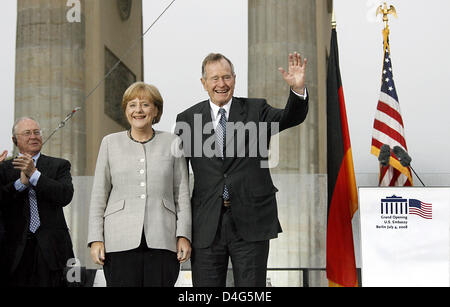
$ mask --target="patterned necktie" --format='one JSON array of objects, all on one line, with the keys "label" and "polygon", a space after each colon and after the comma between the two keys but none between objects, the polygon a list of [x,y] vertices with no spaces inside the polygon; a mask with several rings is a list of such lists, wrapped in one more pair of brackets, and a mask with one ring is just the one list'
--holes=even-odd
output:
[{"label": "patterned necktie", "polygon": [[220,117],[219,122],[216,128],[217,148],[216,147],[217,153],[217,155],[223,159],[225,151],[224,152],[225,147],[226,135],[226,110],[223,108],[219,108],[219,113]]},{"label": "patterned necktie", "polygon": [[[40,225],[40,221],[37,203],[37,199],[35,190],[31,186],[28,190],[29,201],[30,209],[30,223],[29,228],[30,232],[35,233],[37,229],[38,229]],[[33,160],[36,165],[36,162],[33,158]]]},{"label": "patterned necktie", "polygon": [[[226,111],[224,108],[220,108],[219,111],[220,116],[219,122],[216,128],[216,142],[218,154],[222,159],[224,159],[225,153],[226,130]],[[225,184],[224,186],[223,197],[224,200],[229,200],[229,193],[228,188]]]},{"label": "patterned necktie", "polygon": [[39,212],[38,211],[36,193],[35,191],[31,186],[28,191],[30,208],[30,224],[29,228],[30,232],[35,233],[38,228],[39,228],[40,224]]}]

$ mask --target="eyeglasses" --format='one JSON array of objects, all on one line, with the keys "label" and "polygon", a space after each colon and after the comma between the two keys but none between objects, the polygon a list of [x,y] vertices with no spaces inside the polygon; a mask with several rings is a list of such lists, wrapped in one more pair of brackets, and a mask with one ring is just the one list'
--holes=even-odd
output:
[{"label": "eyeglasses", "polygon": [[42,131],[40,130],[36,130],[30,131],[32,130],[27,130],[21,133],[17,133],[17,135],[26,136],[24,137],[29,137],[33,134],[35,136],[42,136]]}]

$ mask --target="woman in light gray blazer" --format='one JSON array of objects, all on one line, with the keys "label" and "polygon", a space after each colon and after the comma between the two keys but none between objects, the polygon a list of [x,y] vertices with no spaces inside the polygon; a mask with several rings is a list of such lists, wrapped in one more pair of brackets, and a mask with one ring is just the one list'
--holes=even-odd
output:
[{"label": "woman in light gray blazer", "polygon": [[188,173],[185,159],[181,154],[179,137],[169,133],[153,130],[152,125],[159,122],[163,109],[163,100],[157,88],[142,82],[137,82],[129,87],[123,95],[122,108],[131,127],[131,130],[110,134],[103,138],[97,160],[89,214],[88,244],[93,261],[98,264],[103,265],[107,286],[173,286],[178,278],[180,263],[189,259],[191,251],[191,209],[188,184]]}]

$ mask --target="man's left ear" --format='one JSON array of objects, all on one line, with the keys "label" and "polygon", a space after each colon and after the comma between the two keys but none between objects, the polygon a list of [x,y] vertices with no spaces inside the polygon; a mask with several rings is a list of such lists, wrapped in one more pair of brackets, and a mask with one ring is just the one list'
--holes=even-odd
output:
[{"label": "man's left ear", "polygon": [[207,91],[206,86],[206,82],[202,77],[200,80],[202,84],[205,91]]}]

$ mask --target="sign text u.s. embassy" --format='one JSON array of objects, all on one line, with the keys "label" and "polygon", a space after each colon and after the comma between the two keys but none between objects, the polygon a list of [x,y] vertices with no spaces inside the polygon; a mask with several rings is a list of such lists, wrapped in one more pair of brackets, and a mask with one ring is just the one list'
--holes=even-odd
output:
[{"label": "sign text u.s. embassy", "polygon": [[380,220],[376,227],[378,229],[385,229],[389,230],[406,229],[408,228],[408,219],[413,215],[419,218],[426,219],[432,219],[432,203],[427,203],[417,199],[409,199],[399,196],[393,195],[380,199]]}]

